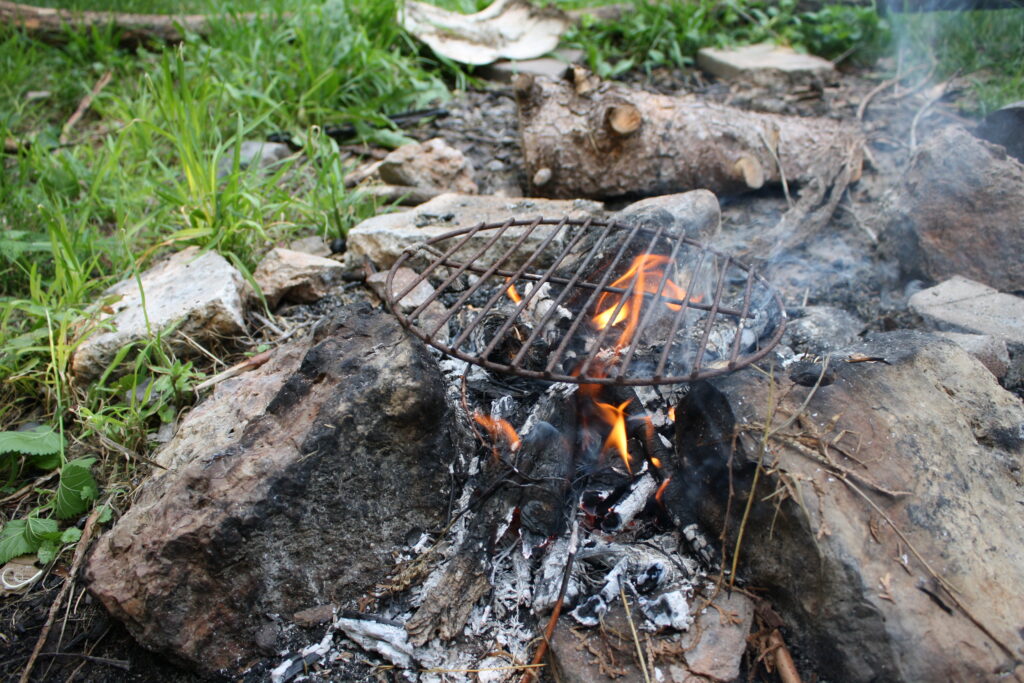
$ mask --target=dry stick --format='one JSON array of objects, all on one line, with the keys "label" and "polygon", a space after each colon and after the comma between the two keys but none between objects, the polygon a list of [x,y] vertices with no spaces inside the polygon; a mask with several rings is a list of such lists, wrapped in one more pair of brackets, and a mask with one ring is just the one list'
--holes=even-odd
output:
[{"label": "dry stick", "polygon": [[79,121],[91,105],[94,99],[112,79],[112,71],[107,70],[100,78],[89,93],[84,96],[76,109],[65,124],[59,139],[60,144],[67,144],[70,131]]},{"label": "dry stick", "polygon": [[[570,537],[568,549],[568,554],[558,597],[553,608],[552,613],[544,632],[542,641],[531,663],[531,668],[540,665],[545,656],[559,618],[569,583],[577,550],[579,525],[578,520],[574,520],[573,528]],[[531,683],[534,679],[534,670],[528,670],[521,679],[520,683]],[[579,509],[578,503],[574,509]]]},{"label": "dry stick", "polygon": [[956,76],[954,73],[954,76],[942,83],[936,94],[930,97],[918,111],[913,119],[910,132],[910,149],[911,153],[917,148],[917,137],[916,133],[918,125],[924,114],[937,102],[945,95],[949,85]]},{"label": "dry stick", "polygon": [[909,549],[914,556],[946,592],[951,601],[961,610],[966,617],[988,637],[1014,662],[1019,664],[1022,660],[970,612],[957,597],[957,589],[933,568],[881,507],[876,504],[865,492],[846,477],[838,477],[842,482],[870,505],[875,512],[881,516],[900,539]]},{"label": "dry stick", "polygon": [[625,591],[624,585],[620,581],[620,596],[621,598],[636,650],[638,659],[645,683],[650,683],[646,660],[643,654],[642,649],[635,626],[633,622],[630,609]]},{"label": "dry stick", "polygon": [[55,470],[47,474],[42,476],[33,481],[11,494],[1,499],[0,500],[0,506],[18,498],[44,483],[59,474],[59,470]]},{"label": "dry stick", "polygon": [[774,659],[776,670],[782,683],[801,683],[801,679],[791,655],[778,629],[774,629],[769,636],[768,641],[773,651]]},{"label": "dry stick", "polygon": [[68,577],[63,584],[57,597],[51,605],[48,615],[32,652],[19,680],[19,683],[28,683],[33,668],[47,640],[57,614],[65,597],[73,584],[81,562],[86,554],[86,550],[90,543],[95,526],[100,515],[105,506],[101,505],[95,508],[89,516],[83,528],[83,533],[76,547]]},{"label": "dry stick", "polygon": [[250,370],[258,368],[268,362],[274,353],[274,349],[269,349],[265,351],[248,358],[241,362],[202,382],[194,387],[194,391],[198,393],[221,382],[236,376]]}]

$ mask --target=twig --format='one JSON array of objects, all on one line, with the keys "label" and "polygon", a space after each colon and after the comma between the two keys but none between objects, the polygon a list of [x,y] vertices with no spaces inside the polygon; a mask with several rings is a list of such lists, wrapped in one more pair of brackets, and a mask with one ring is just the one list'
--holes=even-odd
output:
[{"label": "twig", "polygon": [[87,519],[83,528],[82,535],[77,544],[68,576],[61,588],[57,597],[51,605],[45,622],[27,663],[19,679],[19,683],[28,683],[32,671],[45,643],[65,597],[73,584],[81,562],[85,556],[86,550],[90,543],[98,519],[105,506],[97,505]]},{"label": "twig", "polygon": [[775,628],[768,637],[768,641],[771,648],[777,673],[782,683],[801,683],[801,679],[790,652],[786,646],[779,630]]},{"label": "twig", "polygon": [[58,652],[39,653],[39,657],[70,657],[79,658],[91,662],[104,664],[127,671],[131,669],[130,661],[106,658],[88,655],[81,653]]},{"label": "twig", "polygon": [[60,144],[67,144],[70,131],[82,117],[91,105],[94,99],[112,79],[112,71],[108,70],[101,77],[89,93],[84,96],[76,109],[65,124],[60,135],[59,140]]},{"label": "twig", "polygon": [[757,132],[759,136],[771,155],[777,166],[780,176],[780,180],[788,208],[791,210],[794,206],[785,172],[777,149],[777,145],[770,144],[763,131],[759,128]]},{"label": "twig", "polygon": [[47,474],[42,476],[33,481],[11,494],[1,499],[0,500],[0,506],[20,497],[26,493],[48,481],[59,474],[59,470],[55,470]]},{"label": "twig", "polygon": [[[574,521],[568,547],[568,553],[559,593],[558,598],[554,605],[551,616],[545,629],[542,642],[540,643],[530,666],[537,666],[542,662],[547,652],[548,647],[558,621],[568,587],[577,551],[578,541],[579,524],[578,519]],[[534,680],[535,674],[533,670],[527,670],[519,683],[530,683]],[[578,503],[576,509],[580,508]]]},{"label": "twig", "polygon": [[910,136],[910,151],[913,152],[917,146],[917,128],[920,121],[928,110],[945,95],[949,85],[956,76],[954,73],[954,76],[942,83],[937,90],[936,94],[932,95],[917,112],[914,117],[911,125]]},{"label": "twig", "polygon": [[777,427],[771,428],[770,419],[766,421],[765,439],[769,438],[793,424],[803,413],[818,390],[826,373],[830,358],[830,356],[826,356],[822,364],[822,368],[818,378],[806,397],[796,411],[782,424]]},{"label": "twig", "polygon": [[194,387],[194,391],[198,393],[221,382],[241,374],[247,371],[258,368],[268,362],[273,355],[274,349],[269,349],[260,353],[250,357],[239,363],[202,382]]},{"label": "twig", "polygon": [[856,115],[858,121],[862,121],[867,108],[872,99],[885,89],[894,85],[898,82],[898,78],[894,77],[883,81],[869,92],[861,102],[858,107]]},{"label": "twig", "polygon": [[647,668],[646,662],[634,623],[632,619],[631,612],[625,590],[624,584],[620,581],[620,597],[623,603],[627,621],[628,622],[635,647],[638,659],[645,683],[650,683],[650,679]]}]

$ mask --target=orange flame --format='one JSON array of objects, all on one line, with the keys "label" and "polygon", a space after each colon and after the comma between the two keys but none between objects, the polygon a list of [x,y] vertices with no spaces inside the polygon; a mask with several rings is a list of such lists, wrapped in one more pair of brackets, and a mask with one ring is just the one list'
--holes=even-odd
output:
[{"label": "orange flame", "polygon": [[624,402],[618,406],[600,402],[595,400],[594,403],[598,410],[600,418],[612,427],[603,447],[603,451],[616,449],[628,472],[632,474],[631,463],[631,458],[629,454],[624,411],[630,400]]},{"label": "orange flame", "polygon": [[[664,272],[663,268],[669,263],[669,257],[662,255],[647,254],[636,257],[628,271],[610,285],[616,288],[628,288],[631,281],[635,281],[630,299],[619,306],[622,296],[616,293],[606,292],[602,294],[597,304],[597,312],[594,317],[594,325],[599,330],[625,322],[626,323],[616,343],[616,349],[621,349],[630,342],[638,323],[645,293],[656,294]],[[686,291],[670,278],[665,281],[662,296],[681,300],[686,298]],[[666,302],[666,306],[672,310],[679,310],[682,305]]]},{"label": "orange flame", "polygon": [[499,440],[503,440],[508,444],[511,451],[515,452],[521,447],[521,441],[518,435],[510,423],[505,420],[498,418],[494,418],[475,411],[472,418],[485,429],[489,434],[494,445],[494,453],[497,458],[497,444]]},{"label": "orange flame", "polygon": [[511,282],[511,278],[507,278],[505,282],[509,283],[505,291],[506,295],[511,299],[513,303],[519,304],[522,300],[522,299],[515,287]]},{"label": "orange flame", "polygon": [[675,422],[676,414],[675,410],[676,406],[672,404],[668,409],[668,418],[671,422]]},{"label": "orange flame", "polygon": [[659,486],[655,494],[655,499],[658,503],[663,505],[662,497],[663,497],[665,491],[671,480],[671,477],[664,480]]}]

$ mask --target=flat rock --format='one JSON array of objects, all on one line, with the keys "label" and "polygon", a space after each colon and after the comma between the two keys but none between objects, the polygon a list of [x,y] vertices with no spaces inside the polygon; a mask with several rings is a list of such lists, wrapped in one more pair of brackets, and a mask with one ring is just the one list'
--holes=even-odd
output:
[{"label": "flat rock", "polygon": [[474,171],[472,163],[458,150],[452,147],[443,138],[435,138],[425,142],[404,145],[389,153],[377,167],[376,173],[387,184],[415,188],[446,190],[476,195],[478,188],[473,178]]},{"label": "flat rock", "polygon": [[[786,639],[822,679],[854,682],[883,681],[996,680],[1019,668],[1024,636],[1020,629],[1024,605],[1024,526],[1019,521],[1024,450],[1024,403],[999,385],[988,369],[953,342],[928,333],[904,331],[874,335],[834,356],[832,383],[813,391],[775,373],[773,377],[748,368],[720,379],[695,384],[676,408],[677,470],[662,498],[678,518],[696,517],[710,538],[722,532],[729,499],[733,502],[725,548],[734,547],[740,514],[750,497],[763,425],[770,420],[782,433],[768,439],[773,473],[761,476],[745,528],[740,553],[739,577],[762,589],[788,630]],[[855,353],[881,362],[844,362]],[[801,412],[802,416],[785,428],[782,421]],[[957,590],[949,594],[936,576]]]},{"label": "flat rock", "polygon": [[253,274],[253,278],[260,288],[270,307],[276,307],[279,302],[286,301],[293,303],[308,303],[318,300],[327,294],[340,280],[344,268],[340,262],[312,254],[281,248],[274,248],[267,253],[258,265]]},{"label": "flat rock", "polygon": [[449,468],[458,435],[436,363],[423,345],[405,333],[393,317],[360,304],[341,309],[321,326],[296,370],[281,385],[260,415],[204,449],[191,442],[190,453],[165,457],[178,466],[143,485],[132,507],[96,544],[83,572],[91,591],[140,643],[205,673],[238,672],[270,649],[281,649],[276,640],[281,630],[269,615],[291,616],[314,605],[333,604],[349,609],[386,577],[407,537],[443,525],[449,502]]},{"label": "flat rock", "polygon": [[695,190],[689,192],[651,197],[633,203],[613,215],[614,219],[632,225],[639,224],[642,228],[653,229],[662,228],[684,234],[688,237],[706,243],[711,243],[720,232],[721,224],[721,211],[717,197],[709,190]]},{"label": "flat rock", "polygon": [[[600,203],[584,200],[515,199],[446,193],[412,210],[375,216],[364,221],[350,230],[347,236],[346,263],[351,267],[359,267],[365,256],[382,268],[389,268],[405,248],[456,229],[470,227],[478,223],[503,222],[510,219],[519,220],[538,217],[559,218],[566,216],[579,219],[602,216],[603,208]],[[511,246],[525,228],[508,229],[505,234],[480,261],[485,262]],[[524,249],[538,245],[549,233],[549,229],[543,227],[535,230],[525,244]],[[481,245],[487,241],[485,233],[472,238]]]},{"label": "flat rock", "polygon": [[138,281],[134,278],[125,279],[104,292],[102,300],[120,297],[101,311],[96,319],[96,327],[90,328],[71,358],[71,371],[79,381],[87,381],[100,374],[123,346],[175,328],[168,340],[177,353],[189,356],[197,353],[193,346],[185,342],[186,337],[202,344],[221,338],[231,338],[245,331],[243,314],[244,302],[250,291],[241,274],[220,255],[211,251],[201,253],[197,247],[189,247],[160,262],[141,274]]},{"label": "flat rock", "polygon": [[703,48],[698,51],[697,64],[702,70],[724,80],[733,80],[749,82],[761,85],[785,85],[808,82],[829,78],[835,75],[834,65],[830,61],[811,55],[798,53],[790,47],[766,43],[726,49],[712,48]]},{"label": "flat rock", "polygon": [[1024,291],[1024,187],[1024,165],[1008,155],[1004,148],[979,139],[960,127],[951,126],[923,142],[913,156],[892,202],[893,210],[889,224],[883,232],[884,249],[899,260],[901,268],[908,277],[939,281],[958,275],[986,284],[1002,291]]},{"label": "flat rock", "polygon": [[987,335],[1011,345],[1024,345],[1024,298],[1000,292],[984,284],[957,276],[935,286],[915,293],[909,300],[909,308],[937,329]]},{"label": "flat rock", "polygon": [[288,245],[288,249],[327,258],[332,252],[329,244],[323,238],[318,235],[313,235],[291,241]]},{"label": "flat rock", "polygon": [[1006,342],[990,335],[976,334],[967,334],[955,332],[939,332],[940,335],[952,341],[969,353],[989,369],[997,379],[1002,379],[1006,374],[1010,366],[1010,359]]}]

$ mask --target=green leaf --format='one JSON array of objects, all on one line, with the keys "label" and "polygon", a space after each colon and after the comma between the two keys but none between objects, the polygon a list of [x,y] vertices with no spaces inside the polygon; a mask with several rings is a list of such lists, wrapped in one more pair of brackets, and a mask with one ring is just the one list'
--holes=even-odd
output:
[{"label": "green leaf", "polygon": [[8,431],[0,432],[0,453],[8,453],[13,452],[27,455],[40,456],[51,455],[60,452],[63,446],[62,437],[49,426],[42,425],[27,431]]},{"label": "green leaf", "polygon": [[77,542],[82,537],[82,531],[75,527],[70,527],[62,533],[60,540],[62,543],[68,544]]},{"label": "green leaf", "polygon": [[49,540],[56,541],[61,537],[57,520],[49,518],[42,518],[33,516],[29,516],[26,520],[25,538],[37,547],[45,541]]},{"label": "green leaf", "polygon": [[103,505],[97,519],[97,523],[101,524],[105,524],[109,522],[112,518],[113,514],[112,508],[107,505]]},{"label": "green leaf", "polygon": [[22,519],[8,521],[0,532],[0,566],[15,557],[35,552],[39,546],[39,543],[33,543],[27,536],[27,521]]},{"label": "green leaf", "polygon": [[60,550],[60,545],[56,542],[48,540],[41,544],[37,552],[37,559],[40,564],[46,565],[55,560]]},{"label": "green leaf", "polygon": [[67,519],[83,512],[88,508],[89,502],[95,499],[98,494],[98,487],[90,471],[96,458],[81,458],[67,462],[62,468],[56,497],[53,502],[53,511],[59,519]]}]

